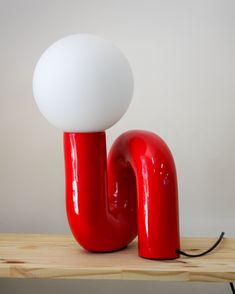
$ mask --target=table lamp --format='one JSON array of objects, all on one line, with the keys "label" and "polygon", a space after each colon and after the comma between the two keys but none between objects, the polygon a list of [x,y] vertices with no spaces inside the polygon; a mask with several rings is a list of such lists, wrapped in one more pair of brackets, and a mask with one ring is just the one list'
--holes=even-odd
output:
[{"label": "table lamp", "polygon": [[79,34],[66,37],[54,43],[43,53],[36,66],[33,78],[33,91],[37,106],[46,119],[64,132],[64,147],[66,186],[66,208],[68,220],[72,233],[79,244],[87,250],[93,252],[110,252],[123,249],[138,235],[138,244],[139,256],[152,259],[173,259],[179,256],[177,251],[180,247],[179,240],[178,199],[176,170],[172,154],[164,141],[152,132],[135,130],[126,132],[119,136],[112,146],[107,158],[106,149],[106,130],[116,123],[125,113],[131,101],[133,90],[133,75],[129,64],[122,52],[111,43],[97,36],[86,34]]}]

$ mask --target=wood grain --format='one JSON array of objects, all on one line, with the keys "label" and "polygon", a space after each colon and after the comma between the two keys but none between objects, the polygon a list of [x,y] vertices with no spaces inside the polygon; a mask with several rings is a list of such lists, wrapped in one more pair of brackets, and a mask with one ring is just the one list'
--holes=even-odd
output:
[{"label": "wood grain", "polygon": [[[71,236],[64,235],[0,234],[0,277],[17,278],[48,278],[52,279],[56,278],[71,279],[108,279],[131,280],[185,281],[220,282],[235,281],[235,238],[225,238],[215,251],[205,256],[197,258],[190,258],[184,257],[174,260],[159,261],[153,260],[148,260],[138,257],[137,242],[135,241],[125,249],[117,252],[109,253],[90,253],[82,249],[74,240]],[[213,244],[216,238],[181,238],[181,249],[196,253],[205,250]]]}]

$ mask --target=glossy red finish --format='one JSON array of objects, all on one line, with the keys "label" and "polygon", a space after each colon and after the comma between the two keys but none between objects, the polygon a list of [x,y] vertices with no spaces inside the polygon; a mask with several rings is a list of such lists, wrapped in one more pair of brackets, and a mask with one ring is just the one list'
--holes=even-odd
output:
[{"label": "glossy red finish", "polygon": [[153,133],[144,131],[129,131],[117,138],[110,150],[107,163],[106,154],[106,141],[104,132],[90,133],[64,133],[65,170],[66,174],[66,203],[68,220],[73,234],[78,242],[88,251],[105,252],[117,250],[127,246],[135,237],[137,233],[137,219],[138,221],[138,233],[139,255],[146,258],[159,259],[171,259],[179,257],[175,250],[180,248],[179,237],[178,208],[177,181],[176,172],[173,158],[169,149],[162,139]]}]

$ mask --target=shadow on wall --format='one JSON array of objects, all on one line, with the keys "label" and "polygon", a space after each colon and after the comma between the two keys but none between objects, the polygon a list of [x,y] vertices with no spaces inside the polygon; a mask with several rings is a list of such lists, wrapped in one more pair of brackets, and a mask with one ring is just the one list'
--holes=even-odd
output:
[{"label": "shadow on wall", "polygon": [[173,282],[169,283],[165,282],[145,281],[106,281],[92,280],[88,282],[85,280],[51,280],[15,279],[13,284],[11,279],[0,279],[0,294],[6,294],[13,293],[22,294],[29,293],[27,294],[55,293],[60,294],[64,293],[68,294],[87,293],[103,294],[110,293],[114,294],[129,293],[141,294],[145,292],[149,294],[164,293],[170,294],[171,293],[184,293],[197,294],[201,293],[214,294],[222,294],[231,293],[228,283],[187,283]]}]

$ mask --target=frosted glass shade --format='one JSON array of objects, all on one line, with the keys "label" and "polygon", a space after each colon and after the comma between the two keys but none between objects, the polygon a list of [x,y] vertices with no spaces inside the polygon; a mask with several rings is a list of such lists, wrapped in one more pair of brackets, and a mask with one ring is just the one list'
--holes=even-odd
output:
[{"label": "frosted glass shade", "polygon": [[36,66],[33,78],[33,91],[36,102],[41,112],[50,123],[66,132],[91,132],[102,131],[110,127],[118,121],[126,111],[130,103],[133,92],[133,75],[129,64],[122,52],[111,43],[99,37],[86,34],[80,34],[66,37],[56,42],[52,45],[43,53]]}]

